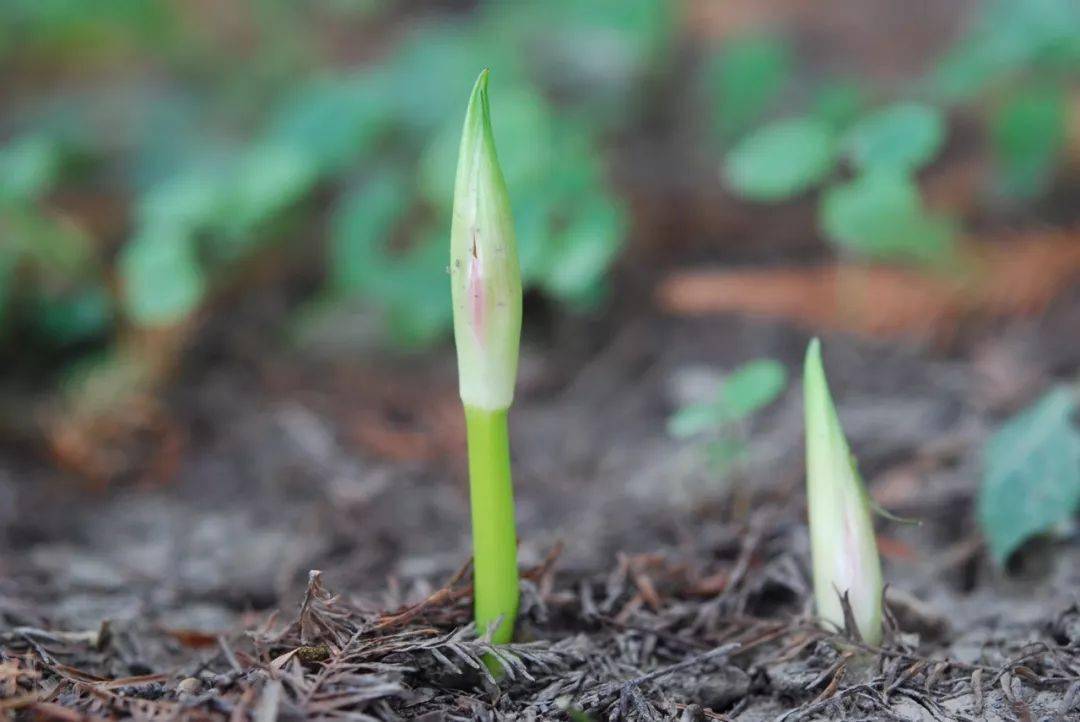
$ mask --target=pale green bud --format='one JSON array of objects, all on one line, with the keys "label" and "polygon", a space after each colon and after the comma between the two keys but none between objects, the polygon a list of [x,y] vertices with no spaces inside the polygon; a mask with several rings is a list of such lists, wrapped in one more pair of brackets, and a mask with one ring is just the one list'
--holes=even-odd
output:
[{"label": "pale green bud", "polygon": [[490,410],[505,410],[512,403],[519,353],[522,301],[521,280],[513,224],[506,187],[498,162],[490,122],[488,95],[488,71],[484,70],[477,79],[468,104],[460,146],[455,186],[451,236],[451,275],[455,341],[457,350],[460,395],[465,406]]},{"label": "pale green bud", "polygon": [[819,618],[842,629],[845,625],[840,595],[847,594],[856,626],[864,641],[874,645],[880,641],[882,624],[882,575],[873,527],[870,500],[851,455],[829,392],[821,358],[820,344],[815,338],[808,348],[804,369],[804,393],[807,471],[807,490],[815,601]]}]

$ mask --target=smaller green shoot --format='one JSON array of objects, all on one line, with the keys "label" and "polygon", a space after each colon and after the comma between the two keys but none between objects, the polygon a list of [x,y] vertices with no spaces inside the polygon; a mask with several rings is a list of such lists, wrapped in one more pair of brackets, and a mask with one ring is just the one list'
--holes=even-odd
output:
[{"label": "smaller green shoot", "polygon": [[670,436],[677,439],[695,438],[703,441],[706,454],[716,472],[725,474],[745,456],[746,421],[753,414],[774,402],[787,385],[787,370],[778,362],[766,358],[746,363],[735,370],[724,380],[715,399],[704,402],[689,404],[676,411],[668,420],[667,429]]},{"label": "smaller green shoot", "polygon": [[512,639],[519,598],[514,508],[506,414],[512,402],[518,362],[522,306],[521,278],[508,194],[496,153],[491,125],[488,96],[488,70],[479,75],[470,97],[461,140],[454,193],[451,235],[451,284],[460,394],[465,410],[468,449],[474,561],[474,617],[480,630],[491,629],[491,640],[499,645]]},{"label": "smaller green shoot", "polygon": [[846,629],[843,597],[847,598],[854,624],[861,638],[869,644],[878,644],[882,634],[882,575],[873,527],[871,502],[851,454],[830,395],[823,367],[819,341],[815,338],[808,347],[804,370],[807,490],[814,592],[818,616],[826,623],[839,629]]}]

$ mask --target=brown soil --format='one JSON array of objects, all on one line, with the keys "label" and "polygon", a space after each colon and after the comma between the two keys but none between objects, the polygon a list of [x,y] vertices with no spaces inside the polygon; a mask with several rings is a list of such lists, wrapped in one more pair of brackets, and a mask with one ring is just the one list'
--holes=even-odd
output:
[{"label": "brown soil", "polygon": [[[0,559],[0,709],[24,719],[147,717],[215,719],[565,719],[579,709],[594,719],[1080,719],[1080,549],[1072,538],[1032,544],[1003,572],[985,554],[972,519],[982,444],[1001,419],[1080,367],[1080,346],[1070,334],[1080,313],[1080,295],[1070,291],[1041,318],[968,329],[950,351],[826,336],[826,361],[843,420],[873,493],[892,512],[923,521],[919,527],[879,521],[891,612],[887,642],[875,649],[815,627],[809,595],[798,382],[746,430],[747,456],[735,473],[711,473],[699,449],[665,438],[663,422],[679,400],[709,387],[718,371],[766,355],[796,370],[807,336],[781,323],[727,319],[678,320],[622,310],[605,322],[559,320],[529,328],[512,426],[524,580],[518,644],[492,651],[469,625],[468,548],[467,498],[451,355],[444,350],[422,358],[387,358],[363,367],[251,346],[251,329],[265,322],[256,310],[210,332],[166,400],[186,438],[173,476],[92,493],[19,447],[0,454],[5,551]],[[480,661],[494,653],[506,670],[495,680]]]}]

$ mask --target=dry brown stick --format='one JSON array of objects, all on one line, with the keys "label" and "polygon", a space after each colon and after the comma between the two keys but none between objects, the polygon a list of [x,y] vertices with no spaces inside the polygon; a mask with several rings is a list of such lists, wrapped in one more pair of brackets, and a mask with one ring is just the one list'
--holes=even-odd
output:
[{"label": "dry brown stick", "polygon": [[811,706],[832,699],[836,694],[840,683],[846,674],[847,664],[846,658],[837,665],[835,670],[829,683],[815,699],[811,701]]},{"label": "dry brown stick", "polygon": [[464,578],[472,564],[471,557],[450,579],[445,585],[420,602],[411,606],[396,614],[385,616],[375,625],[373,629],[380,631],[407,623],[416,617],[429,607],[449,601],[454,601],[471,591],[471,586],[455,592],[453,587]]}]

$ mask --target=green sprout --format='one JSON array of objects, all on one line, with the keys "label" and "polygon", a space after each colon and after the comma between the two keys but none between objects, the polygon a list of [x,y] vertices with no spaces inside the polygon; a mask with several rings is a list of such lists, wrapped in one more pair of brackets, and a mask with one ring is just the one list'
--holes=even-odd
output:
[{"label": "green sprout", "polygon": [[773,359],[760,359],[744,364],[729,374],[712,399],[684,405],[668,418],[667,433],[675,439],[701,439],[710,464],[716,472],[723,475],[737,467],[747,454],[748,419],[754,414],[772,403],[781,395],[787,383],[787,372],[783,365]]},{"label": "green sprout", "polygon": [[846,597],[857,633],[869,644],[878,644],[882,633],[882,575],[872,522],[871,503],[851,454],[829,392],[821,358],[820,343],[815,338],[808,347],[804,370],[804,391],[808,504],[815,601],[818,615],[823,621],[840,629],[847,629],[842,598]]},{"label": "green sprout", "polygon": [[467,109],[459,152],[451,230],[451,283],[460,393],[466,417],[474,555],[474,614],[478,627],[485,629],[497,624],[491,631],[493,643],[506,643],[512,639],[519,598],[514,509],[506,414],[512,402],[518,361],[522,307],[521,281],[513,224],[506,187],[498,161],[491,127],[488,97],[488,70],[483,70],[474,85]]}]

